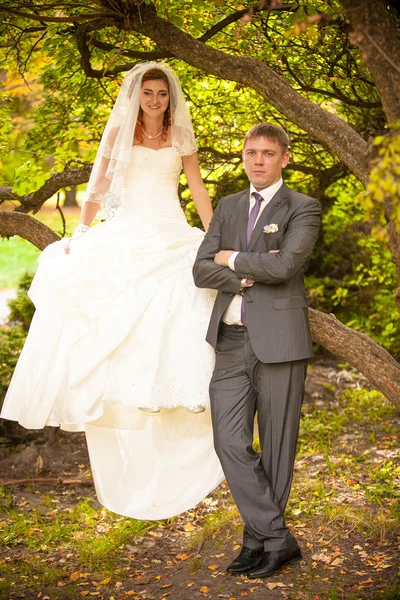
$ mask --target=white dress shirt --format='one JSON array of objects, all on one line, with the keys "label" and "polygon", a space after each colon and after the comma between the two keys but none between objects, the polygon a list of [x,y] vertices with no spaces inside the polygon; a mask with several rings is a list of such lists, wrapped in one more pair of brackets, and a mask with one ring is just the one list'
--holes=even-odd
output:
[{"label": "white dress shirt", "polygon": [[[260,210],[255,223],[255,226],[262,213],[265,208],[283,184],[282,177],[280,180],[274,184],[262,190],[256,190],[252,184],[250,185],[249,214],[256,202],[252,192],[257,192],[263,197],[263,201],[261,203]],[[242,325],[241,316],[242,294],[236,294],[224,313],[222,318],[223,322],[229,325]],[[228,262],[229,267],[235,272],[234,261],[239,252],[234,252],[231,256]]]}]

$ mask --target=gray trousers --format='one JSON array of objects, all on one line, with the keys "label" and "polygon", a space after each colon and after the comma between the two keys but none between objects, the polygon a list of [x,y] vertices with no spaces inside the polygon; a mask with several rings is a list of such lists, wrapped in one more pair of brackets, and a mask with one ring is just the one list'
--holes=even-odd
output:
[{"label": "gray trousers", "polygon": [[[285,524],[283,513],[290,493],[307,365],[307,359],[290,362],[265,364],[259,361],[253,351],[246,328],[241,326],[229,326],[222,323],[216,349],[216,363],[210,386],[210,395],[215,447],[234,499],[245,524],[242,544],[250,548],[272,551],[295,547],[297,543]],[[261,457],[252,448],[255,412],[258,416],[259,436],[262,453]]]}]

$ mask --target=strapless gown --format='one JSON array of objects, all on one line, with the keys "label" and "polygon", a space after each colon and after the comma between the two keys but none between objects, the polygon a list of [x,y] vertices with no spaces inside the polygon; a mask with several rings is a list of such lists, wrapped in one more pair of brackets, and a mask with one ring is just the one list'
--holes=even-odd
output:
[{"label": "strapless gown", "polygon": [[[183,162],[171,147],[157,150],[134,145],[123,193],[123,201],[113,220],[95,225],[78,241],[71,244],[71,252],[66,256],[60,242],[49,245],[40,256],[38,269],[29,292],[36,309],[29,333],[6,396],[1,416],[18,422],[25,427],[35,429],[50,425],[73,431],[85,431],[98,500],[106,507],[119,514],[141,519],[165,519],[193,507],[224,479],[213,445],[208,389],[214,362],[214,351],[204,340],[214,300],[214,292],[195,288],[191,272],[193,263],[204,233],[188,224],[180,205],[176,189]],[[205,412],[196,415],[186,409],[201,404],[208,408]],[[137,407],[162,407],[159,414],[148,414]]]}]

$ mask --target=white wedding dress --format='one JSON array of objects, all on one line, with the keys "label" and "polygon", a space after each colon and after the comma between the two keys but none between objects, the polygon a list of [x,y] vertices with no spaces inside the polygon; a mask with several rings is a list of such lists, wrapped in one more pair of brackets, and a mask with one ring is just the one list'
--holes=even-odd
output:
[{"label": "white wedding dress", "polygon": [[[1,416],[33,429],[60,425],[64,430],[85,430],[97,495],[103,505],[114,512],[140,519],[160,519],[170,517],[193,507],[220,483],[224,477],[213,447],[208,388],[214,362],[214,351],[204,340],[214,299],[213,291],[195,289],[191,272],[197,249],[205,233],[189,226],[179,203],[177,185],[183,162],[171,147],[157,150],[134,145],[121,204],[113,220],[93,226],[81,239],[71,244],[71,253],[66,255],[60,241],[48,246],[42,254],[29,294],[36,307],[36,312],[4,403]],[[137,407],[162,407],[159,414],[148,414]],[[196,414],[185,409],[198,405],[207,406],[206,412]]]}]

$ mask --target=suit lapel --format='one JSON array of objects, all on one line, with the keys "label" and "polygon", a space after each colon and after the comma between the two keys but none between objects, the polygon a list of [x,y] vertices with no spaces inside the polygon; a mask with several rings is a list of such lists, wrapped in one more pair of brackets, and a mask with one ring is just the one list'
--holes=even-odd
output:
[{"label": "suit lapel", "polygon": [[[287,188],[285,184],[282,185],[277,192],[270,201],[260,216],[256,224],[251,237],[248,249],[249,252],[251,252],[256,244],[260,236],[262,235],[264,226],[269,223],[270,220],[278,209],[280,208],[287,202],[288,198]],[[246,222],[246,229],[247,227],[247,220]]]},{"label": "suit lapel", "polygon": [[239,246],[241,251],[246,251],[247,245],[247,226],[249,214],[249,200],[250,190],[246,189],[241,195],[238,201],[238,220],[237,225],[239,233]]}]

